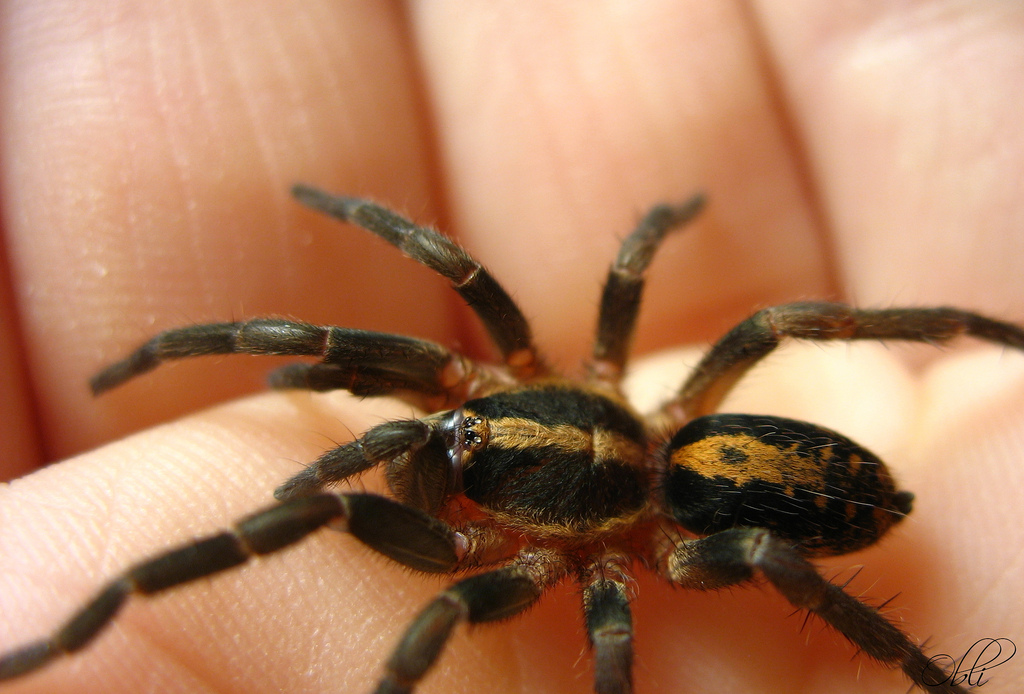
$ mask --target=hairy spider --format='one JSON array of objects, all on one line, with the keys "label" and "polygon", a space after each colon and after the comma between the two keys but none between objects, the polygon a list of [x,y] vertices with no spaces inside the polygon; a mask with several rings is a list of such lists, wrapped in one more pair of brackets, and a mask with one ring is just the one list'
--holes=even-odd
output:
[{"label": "hairy spider", "polygon": [[[812,424],[768,415],[714,414],[725,395],[743,374],[787,338],[818,340],[893,339],[940,343],[963,334],[1024,350],[1024,329],[955,308],[858,309],[835,303],[796,303],[761,310],[734,328],[707,353],[679,391],[650,416],[641,416],[625,401],[620,385],[649,262],[665,237],[700,211],[700,195],[678,206],[656,206],[624,242],[603,289],[592,361],[585,381],[570,381],[553,372],[539,356],[524,315],[501,286],[466,252],[435,230],[419,227],[377,204],[298,186],[293,192],[306,205],[369,230],[448,279],[481,319],[505,360],[501,365],[479,364],[432,341],[272,318],[184,327],[163,332],[91,379],[93,392],[102,393],[171,359],[229,353],[312,356],[320,361],[286,366],[270,376],[274,388],[343,389],[362,396],[393,394],[432,413],[420,419],[391,421],[373,427],[356,440],[328,451],[276,490],[277,504],[239,521],[233,529],[188,543],[133,566],[114,579],[52,635],[0,656],[0,680],[22,676],[88,644],[114,617],[131,594],[151,595],[289,546],[324,526],[346,531],[374,550],[409,568],[425,572],[467,575],[436,597],[413,621],[388,659],[377,693],[410,692],[434,664],[456,625],[504,620],[530,607],[550,587],[567,578],[581,585],[585,625],[594,654],[595,691],[604,694],[631,692],[633,644],[628,587],[635,564],[645,565],[679,587],[708,590],[765,579],[797,608],[814,613],[872,658],[903,671],[916,686],[935,692],[962,692],[891,620],[820,575],[810,560],[860,550],[874,543],[911,511],[912,493],[899,491],[882,460],[839,433]],[[393,498],[352,491],[329,493],[324,488],[382,464]]]}]

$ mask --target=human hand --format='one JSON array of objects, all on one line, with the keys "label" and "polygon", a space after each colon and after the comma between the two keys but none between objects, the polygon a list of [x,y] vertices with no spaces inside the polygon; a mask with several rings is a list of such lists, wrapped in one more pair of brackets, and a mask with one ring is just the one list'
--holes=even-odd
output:
[{"label": "human hand", "polygon": [[[407,17],[388,4],[147,6],[127,3],[69,11],[35,2],[11,5],[5,28],[4,202],[12,294],[6,310],[22,331],[5,331],[10,379],[5,433],[11,475],[40,460],[64,456],[254,388],[271,360],[210,358],[164,368],[94,402],[85,391],[86,377],[158,330],[180,324],[271,314],[428,337],[478,356],[487,352],[480,332],[444,284],[367,235],[305,213],[284,195],[295,180],[374,198],[455,233],[522,303],[550,359],[572,371],[589,348],[599,283],[621,237],[650,203],[707,191],[712,205],[694,229],[668,243],[652,268],[636,352],[712,340],[757,306],[826,296],[865,305],[956,304],[1020,322],[1021,139],[1015,122],[1023,18],[1000,5],[943,11],[935,4],[846,13],[828,3],[762,3],[742,12],[718,3],[652,4],[623,14],[591,8],[412,5]],[[798,416],[839,429],[884,456],[917,500],[914,514],[875,549],[827,562],[826,574],[866,567],[850,589],[893,602],[908,631],[956,657],[978,638],[1022,635],[1022,617],[1009,609],[1021,587],[1022,524],[1013,515],[1022,474],[1024,370],[1017,355],[965,346],[938,353],[860,345],[832,350],[794,348],[752,374],[728,407]],[[216,529],[268,503],[273,487],[329,446],[410,409],[390,401],[276,392],[215,407],[48,468],[5,489],[0,508],[0,650],[42,636],[116,572],[161,548]],[[408,575],[345,537],[325,532],[296,550],[152,601],[137,600],[86,652],[6,687],[12,691],[369,691],[404,625],[444,582]],[[802,629],[783,600],[766,589],[686,594],[644,574],[634,612],[639,691],[905,691],[903,679],[851,654],[840,638]],[[590,683],[577,595],[564,586],[519,620],[458,635],[420,691],[589,691]],[[670,389],[680,381],[659,359],[639,368],[639,386]],[[988,674],[993,692],[1020,690],[1023,670],[1013,662]],[[693,364],[692,350],[671,363]]]}]

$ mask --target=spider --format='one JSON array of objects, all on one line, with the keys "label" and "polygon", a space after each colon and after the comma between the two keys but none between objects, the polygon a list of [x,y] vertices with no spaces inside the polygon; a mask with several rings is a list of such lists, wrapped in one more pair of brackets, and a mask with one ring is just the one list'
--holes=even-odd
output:
[{"label": "spider", "polygon": [[[508,294],[479,263],[437,230],[420,227],[375,203],[296,185],[293,192],[303,204],[376,234],[446,278],[482,320],[504,361],[486,365],[422,339],[273,318],[190,326],[164,331],[95,376],[90,385],[97,395],[174,358],[233,353],[309,356],[320,361],[289,365],[270,374],[273,388],[343,389],[360,396],[394,395],[430,413],[423,418],[382,422],[353,441],[328,451],[276,490],[277,503],[238,522],[233,529],[199,539],[138,563],[113,579],[51,635],[0,655],[0,680],[23,676],[92,642],[133,594],[152,595],[287,547],[326,525],[349,533],[372,549],[413,570],[461,576],[417,615],[387,660],[376,693],[411,692],[434,664],[457,624],[499,621],[527,610],[554,584],[571,579],[581,587],[584,621],[594,660],[594,690],[600,694],[631,692],[633,647],[630,585],[635,567],[645,566],[679,587],[706,591],[764,579],[798,609],[816,615],[873,659],[902,670],[914,685],[931,692],[962,693],[907,635],[881,613],[823,577],[811,560],[860,550],[875,543],[911,511],[913,494],[898,489],[885,464],[869,451],[829,428],[775,416],[716,413],[723,398],[744,373],[788,338],[819,340],[893,339],[940,343],[964,334],[1024,350],[1024,329],[956,308],[859,309],[837,303],[803,302],[762,309],[735,327],[710,349],[675,395],[648,417],[635,412],[620,389],[648,266],[665,237],[697,215],[704,198],[654,207],[623,243],[602,291],[593,356],[584,380],[569,381],[545,363],[534,344],[528,322]],[[328,492],[325,488],[381,465],[392,497],[356,491]]]}]

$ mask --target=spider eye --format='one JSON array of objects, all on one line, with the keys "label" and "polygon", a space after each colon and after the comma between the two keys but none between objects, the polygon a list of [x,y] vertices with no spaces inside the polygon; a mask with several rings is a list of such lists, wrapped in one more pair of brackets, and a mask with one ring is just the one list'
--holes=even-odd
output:
[{"label": "spider eye", "polygon": [[459,428],[461,439],[460,444],[468,451],[475,451],[484,445],[484,438],[479,429],[484,420],[479,417],[474,416],[464,418]]},{"label": "spider eye", "polygon": [[463,407],[452,412],[442,428],[448,449],[448,455],[457,476],[461,477],[461,471],[471,463],[473,454],[486,446],[489,436],[489,427],[486,419],[477,415],[467,413]]}]

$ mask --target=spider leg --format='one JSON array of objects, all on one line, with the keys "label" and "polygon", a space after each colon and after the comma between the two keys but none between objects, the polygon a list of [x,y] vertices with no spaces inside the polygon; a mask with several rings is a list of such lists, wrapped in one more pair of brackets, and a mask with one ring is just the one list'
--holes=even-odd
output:
[{"label": "spider leg", "polygon": [[641,301],[645,281],[643,276],[661,243],[668,234],[692,219],[703,207],[705,199],[699,193],[679,206],[659,205],[652,208],[635,229],[623,242],[618,255],[611,267],[603,290],[591,366],[591,372],[596,379],[617,380],[625,364],[632,339]]},{"label": "spider leg", "polygon": [[112,581],[52,635],[0,656],[0,680],[11,679],[38,669],[59,655],[75,652],[87,645],[113,618],[132,594],[151,595],[241,565],[253,557],[273,553],[302,539],[317,529],[331,525],[347,531],[372,549],[410,568],[433,573],[450,572],[459,565],[464,551],[456,532],[443,522],[423,512],[378,495],[358,493],[320,494],[289,500],[243,519],[233,529],[199,539],[137,564]]},{"label": "spider leg", "polygon": [[298,200],[309,207],[346,222],[355,224],[375,234],[398,248],[408,256],[451,281],[453,287],[466,301],[481,320],[509,366],[519,378],[526,379],[546,370],[539,358],[527,320],[511,297],[480,263],[475,260],[462,248],[434,229],[419,226],[381,206],[366,200],[332,195],[305,185],[296,185],[292,192]]},{"label": "spider leg", "polygon": [[[360,438],[327,451],[299,473],[290,478],[275,491],[275,498],[282,501],[315,493],[330,484],[338,482],[382,463],[393,465],[399,479],[389,479],[389,484],[402,501],[426,511],[438,509],[457,482],[451,478],[451,466],[441,434],[425,420],[395,420],[385,422],[370,429]],[[403,457],[409,459],[404,464],[392,462]],[[438,415],[429,419],[435,424],[442,419]],[[409,485],[415,486],[418,493],[410,492]],[[420,499],[417,504],[412,497]]]},{"label": "spider leg", "polygon": [[735,327],[712,347],[676,396],[662,407],[662,412],[673,421],[679,422],[714,412],[735,383],[756,363],[775,349],[786,337],[815,340],[856,340],[860,339],[903,340],[933,343],[942,343],[961,335],[967,335],[1024,351],[1024,328],[962,310],[948,307],[920,308],[858,309],[840,303],[806,302],[788,304],[761,310]]},{"label": "spider leg", "polygon": [[386,664],[386,671],[374,694],[409,694],[436,661],[455,627],[462,622],[477,624],[509,618],[532,606],[546,589],[563,577],[566,571],[563,561],[551,550],[525,549],[507,566],[472,576],[457,582],[439,595],[421,611],[408,628]]},{"label": "spider leg", "polygon": [[94,394],[100,394],[152,369],[169,360],[216,354],[236,354],[319,357],[322,361],[316,365],[297,364],[275,371],[271,377],[271,384],[278,388],[298,387],[316,390],[342,388],[359,395],[379,395],[402,391],[423,396],[444,395],[450,399],[460,400],[491,384],[495,377],[466,359],[431,341],[390,334],[331,326],[321,326],[278,318],[258,318],[246,321],[196,325],[166,330],[154,336],[121,361],[115,362],[94,376],[90,382]]},{"label": "spider leg", "polygon": [[758,571],[794,606],[814,613],[869,656],[887,665],[900,668],[915,685],[927,691],[942,694],[966,694],[965,690],[949,681],[948,675],[932,661],[903,632],[876,609],[853,597],[821,576],[811,563],[792,546],[763,529],[737,527],[699,539],[670,543],[660,551],[659,565],[668,579],[683,587],[700,590],[715,589],[751,580]]},{"label": "spider leg", "polygon": [[421,377],[398,368],[382,368],[342,367],[332,364],[316,364],[294,363],[275,370],[267,377],[270,387],[277,389],[297,388],[322,392],[334,390],[346,390],[360,397],[369,397],[407,391],[423,395],[441,395],[444,391],[438,372]]},{"label": "spider leg", "polygon": [[596,694],[630,694],[632,689],[633,633],[627,585],[628,580],[621,557],[603,557],[591,570],[583,590],[584,615],[589,641],[594,651],[595,670],[594,687]]}]

